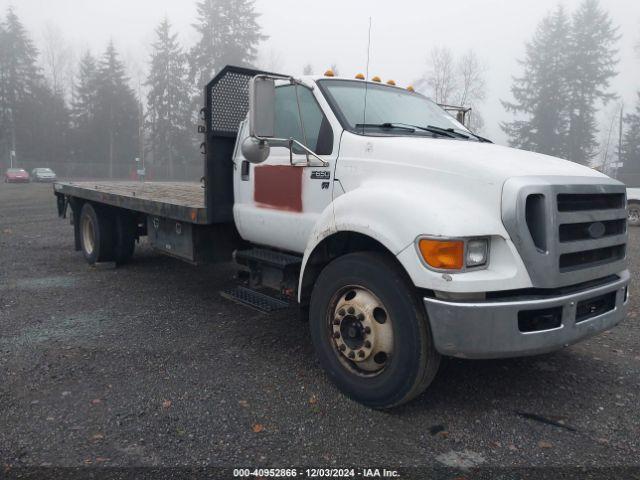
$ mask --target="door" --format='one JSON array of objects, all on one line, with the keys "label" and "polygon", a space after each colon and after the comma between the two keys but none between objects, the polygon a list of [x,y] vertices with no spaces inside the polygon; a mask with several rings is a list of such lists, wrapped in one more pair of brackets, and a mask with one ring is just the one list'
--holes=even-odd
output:
[{"label": "door", "polygon": [[[287,85],[276,87],[276,125],[275,134],[277,138],[294,138],[312,150],[328,164],[324,166],[311,155],[308,164],[306,156],[301,149],[294,148],[292,166],[288,146],[271,144],[271,154],[264,163],[257,165],[250,164],[243,156],[240,148],[236,149],[235,159],[236,169],[234,180],[235,197],[234,216],[239,232],[244,239],[255,243],[299,253],[304,252],[310,235],[320,215],[331,204],[333,189],[333,177],[338,148],[333,128],[311,89],[301,86]],[[248,134],[248,124],[241,127],[239,146]]]}]

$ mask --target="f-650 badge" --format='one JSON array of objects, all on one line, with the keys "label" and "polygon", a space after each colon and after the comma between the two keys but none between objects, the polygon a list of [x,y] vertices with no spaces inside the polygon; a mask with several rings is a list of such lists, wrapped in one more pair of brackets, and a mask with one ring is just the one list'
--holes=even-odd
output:
[{"label": "f-650 badge", "polygon": [[322,180],[328,180],[332,177],[330,171],[324,171],[312,171],[311,174],[311,179]]}]

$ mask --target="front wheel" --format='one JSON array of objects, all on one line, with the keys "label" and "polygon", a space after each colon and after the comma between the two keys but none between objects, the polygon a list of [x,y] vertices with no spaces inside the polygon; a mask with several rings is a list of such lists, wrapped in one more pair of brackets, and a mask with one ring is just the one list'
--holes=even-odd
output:
[{"label": "front wheel", "polygon": [[344,393],[355,400],[370,407],[382,409],[389,408],[408,402],[424,391],[436,376],[441,357],[434,347],[424,308],[419,302],[413,289],[398,266],[384,254],[364,252],[345,255],[331,262],[321,273],[314,287],[310,308],[310,324],[313,343],[321,364],[329,376]]},{"label": "front wheel", "polygon": [[630,202],[628,206],[628,224],[631,226],[640,226],[640,203],[634,202]]}]

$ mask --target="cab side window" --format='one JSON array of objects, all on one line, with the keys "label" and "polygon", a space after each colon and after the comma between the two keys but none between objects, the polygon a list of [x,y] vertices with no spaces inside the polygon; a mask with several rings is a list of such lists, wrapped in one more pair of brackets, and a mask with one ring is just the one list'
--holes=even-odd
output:
[{"label": "cab side window", "polygon": [[304,87],[298,86],[298,95],[300,103],[300,108],[304,122],[304,132],[306,136],[306,142],[303,134],[298,111],[298,105],[296,97],[296,88],[292,84],[276,88],[276,118],[275,135],[279,138],[293,138],[306,146],[319,155],[331,155],[333,148],[333,132],[327,119],[310,90]]}]

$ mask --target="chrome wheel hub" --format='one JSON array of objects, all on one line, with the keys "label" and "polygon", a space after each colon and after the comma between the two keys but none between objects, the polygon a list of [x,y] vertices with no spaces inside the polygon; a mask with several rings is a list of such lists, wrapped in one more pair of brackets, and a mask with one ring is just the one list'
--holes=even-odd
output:
[{"label": "chrome wheel hub", "polygon": [[331,318],[333,343],[342,361],[367,373],[377,373],[383,369],[393,352],[393,332],[391,320],[384,305],[373,293],[362,287],[349,287],[342,290],[337,297]]}]

